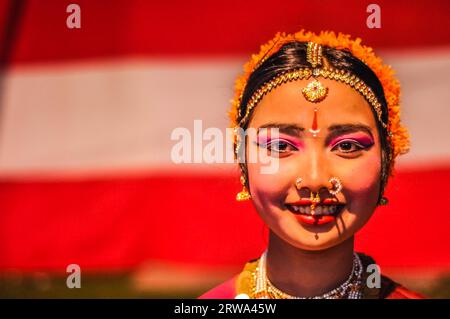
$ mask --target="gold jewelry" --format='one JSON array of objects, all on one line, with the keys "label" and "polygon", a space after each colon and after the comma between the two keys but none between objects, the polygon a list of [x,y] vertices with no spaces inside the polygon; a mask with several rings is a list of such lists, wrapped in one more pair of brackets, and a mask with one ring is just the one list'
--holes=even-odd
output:
[{"label": "gold jewelry", "polygon": [[306,87],[302,89],[302,93],[305,99],[310,102],[315,103],[321,102],[323,100],[327,97],[328,93],[328,88],[322,85],[322,83],[317,80],[313,80],[315,81],[310,82]]},{"label": "gold jewelry", "polygon": [[297,178],[295,182],[295,186],[297,190],[300,190],[300,185],[303,180],[303,179],[299,177],[300,178]]},{"label": "gold jewelry", "polygon": [[388,204],[389,202],[388,198],[387,198],[383,196],[380,200],[379,203],[380,206],[384,206]]},{"label": "gold jewelry", "polygon": [[[325,99],[328,93],[328,88],[323,86],[318,80],[314,80],[307,85],[307,87],[302,89],[302,93],[306,100],[313,103],[317,103]],[[313,76],[315,71],[316,66],[322,65],[322,46],[316,43],[312,42],[308,42],[307,47],[307,52],[306,56],[307,58],[307,62],[310,63],[313,69]]]},{"label": "gold jewelry", "polygon": [[252,274],[251,281],[252,289],[251,298],[262,299],[341,299],[345,298],[352,299],[360,299],[363,297],[362,292],[362,278],[363,266],[360,258],[357,253],[353,253],[353,266],[350,274],[346,281],[336,288],[322,295],[313,297],[303,297],[293,296],[282,291],[271,283],[267,275],[267,251],[265,251],[258,261],[258,266]]},{"label": "gold jewelry", "polygon": [[339,178],[335,177],[331,177],[329,180],[329,183],[331,183],[332,187],[333,188],[329,189],[330,195],[331,193],[334,197],[335,196],[342,190],[342,184]]},{"label": "gold jewelry", "polygon": [[381,103],[380,103],[370,87],[366,85],[363,81],[350,72],[329,67],[323,67],[319,69],[302,68],[283,73],[282,73],[266,83],[253,94],[247,105],[245,114],[239,122],[237,126],[242,126],[242,124],[246,122],[252,110],[260,101],[264,96],[277,87],[284,83],[299,80],[308,79],[312,76],[317,77],[322,77],[326,79],[339,81],[350,86],[360,93],[374,109],[377,115],[379,121],[383,127],[387,127],[387,123],[384,123],[382,119],[382,114]]},{"label": "gold jewelry", "polygon": [[322,46],[314,42],[309,41],[307,45],[307,62],[310,63],[313,68],[322,64]]},{"label": "gold jewelry", "polygon": [[315,214],[315,208],[320,202],[321,201],[320,196],[318,191],[314,197],[313,192],[311,192],[310,199],[311,203],[312,202],[310,206],[312,216],[313,215]]},{"label": "gold jewelry", "polygon": [[251,199],[251,196],[246,186],[246,179],[244,175],[241,175],[240,180],[243,187],[242,191],[237,194],[236,196],[236,200],[239,201],[245,201]]}]

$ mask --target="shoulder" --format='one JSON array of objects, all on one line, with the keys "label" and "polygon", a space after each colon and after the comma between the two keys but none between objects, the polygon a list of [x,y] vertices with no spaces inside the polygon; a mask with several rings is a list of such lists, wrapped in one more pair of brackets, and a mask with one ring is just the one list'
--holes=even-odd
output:
[{"label": "shoulder", "polygon": [[243,297],[247,297],[251,295],[251,288],[253,284],[253,273],[257,267],[257,263],[258,259],[252,259],[246,263],[243,269],[240,273],[233,276],[233,277],[208,291],[200,296],[199,299],[235,299],[237,295],[242,295]]},{"label": "shoulder", "polygon": [[201,295],[198,299],[234,299],[236,295],[236,281],[238,277],[238,275],[236,275],[224,282],[213,288]]},{"label": "shoulder", "polygon": [[389,299],[426,299],[426,297],[418,293],[408,289],[399,284],[396,283],[395,288],[384,298]]}]

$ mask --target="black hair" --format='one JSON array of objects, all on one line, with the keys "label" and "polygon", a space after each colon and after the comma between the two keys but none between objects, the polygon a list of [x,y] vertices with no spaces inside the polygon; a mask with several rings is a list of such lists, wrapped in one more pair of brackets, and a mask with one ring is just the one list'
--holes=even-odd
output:
[{"label": "black hair", "polygon": [[[238,122],[239,124],[246,112],[246,107],[250,99],[256,90],[280,74],[302,68],[309,68],[311,67],[306,58],[307,46],[307,42],[291,42],[284,45],[275,53],[269,57],[254,70],[250,76],[245,87],[239,107],[239,113]],[[342,70],[349,71],[371,88],[381,105],[382,113],[382,121],[388,124],[388,111],[387,104],[383,88],[380,81],[372,70],[363,62],[352,55],[350,51],[337,49],[327,46],[322,46],[322,54],[332,68]],[[380,122],[374,108],[371,108],[376,121],[379,134],[382,153],[381,164],[381,179],[379,197],[380,202],[384,192],[390,172],[391,152],[392,152],[388,138],[388,131]],[[246,164],[241,161],[241,169],[246,178],[247,188],[249,188]],[[251,118],[251,113],[245,123],[241,123],[241,128],[246,129]],[[245,150],[239,150],[245,154]]]}]

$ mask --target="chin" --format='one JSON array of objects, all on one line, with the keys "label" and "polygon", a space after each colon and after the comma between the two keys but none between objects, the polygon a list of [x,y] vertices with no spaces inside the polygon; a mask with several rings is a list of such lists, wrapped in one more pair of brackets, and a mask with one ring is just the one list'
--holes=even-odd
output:
[{"label": "chin", "polygon": [[295,240],[290,244],[302,250],[311,251],[320,251],[329,249],[342,243],[351,236],[345,237],[341,237],[333,235],[329,236],[326,234],[318,234],[316,238],[314,234],[307,236],[310,238],[303,238]]},{"label": "chin", "polygon": [[294,236],[291,234],[278,234],[283,240],[287,242],[291,245],[299,249],[309,251],[319,251],[328,249],[334,246],[338,245],[344,241],[351,236],[339,236],[337,232],[332,231],[325,233],[315,233],[304,231]]}]

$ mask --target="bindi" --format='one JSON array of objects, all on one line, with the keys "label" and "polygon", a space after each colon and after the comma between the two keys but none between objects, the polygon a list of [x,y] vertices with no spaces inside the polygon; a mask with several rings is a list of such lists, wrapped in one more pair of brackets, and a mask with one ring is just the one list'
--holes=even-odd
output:
[{"label": "bindi", "polygon": [[320,128],[318,128],[317,111],[319,110],[316,108],[314,109],[314,113],[313,122],[311,128],[309,130],[310,133],[312,133],[313,137],[317,137],[318,133],[320,132]]}]

